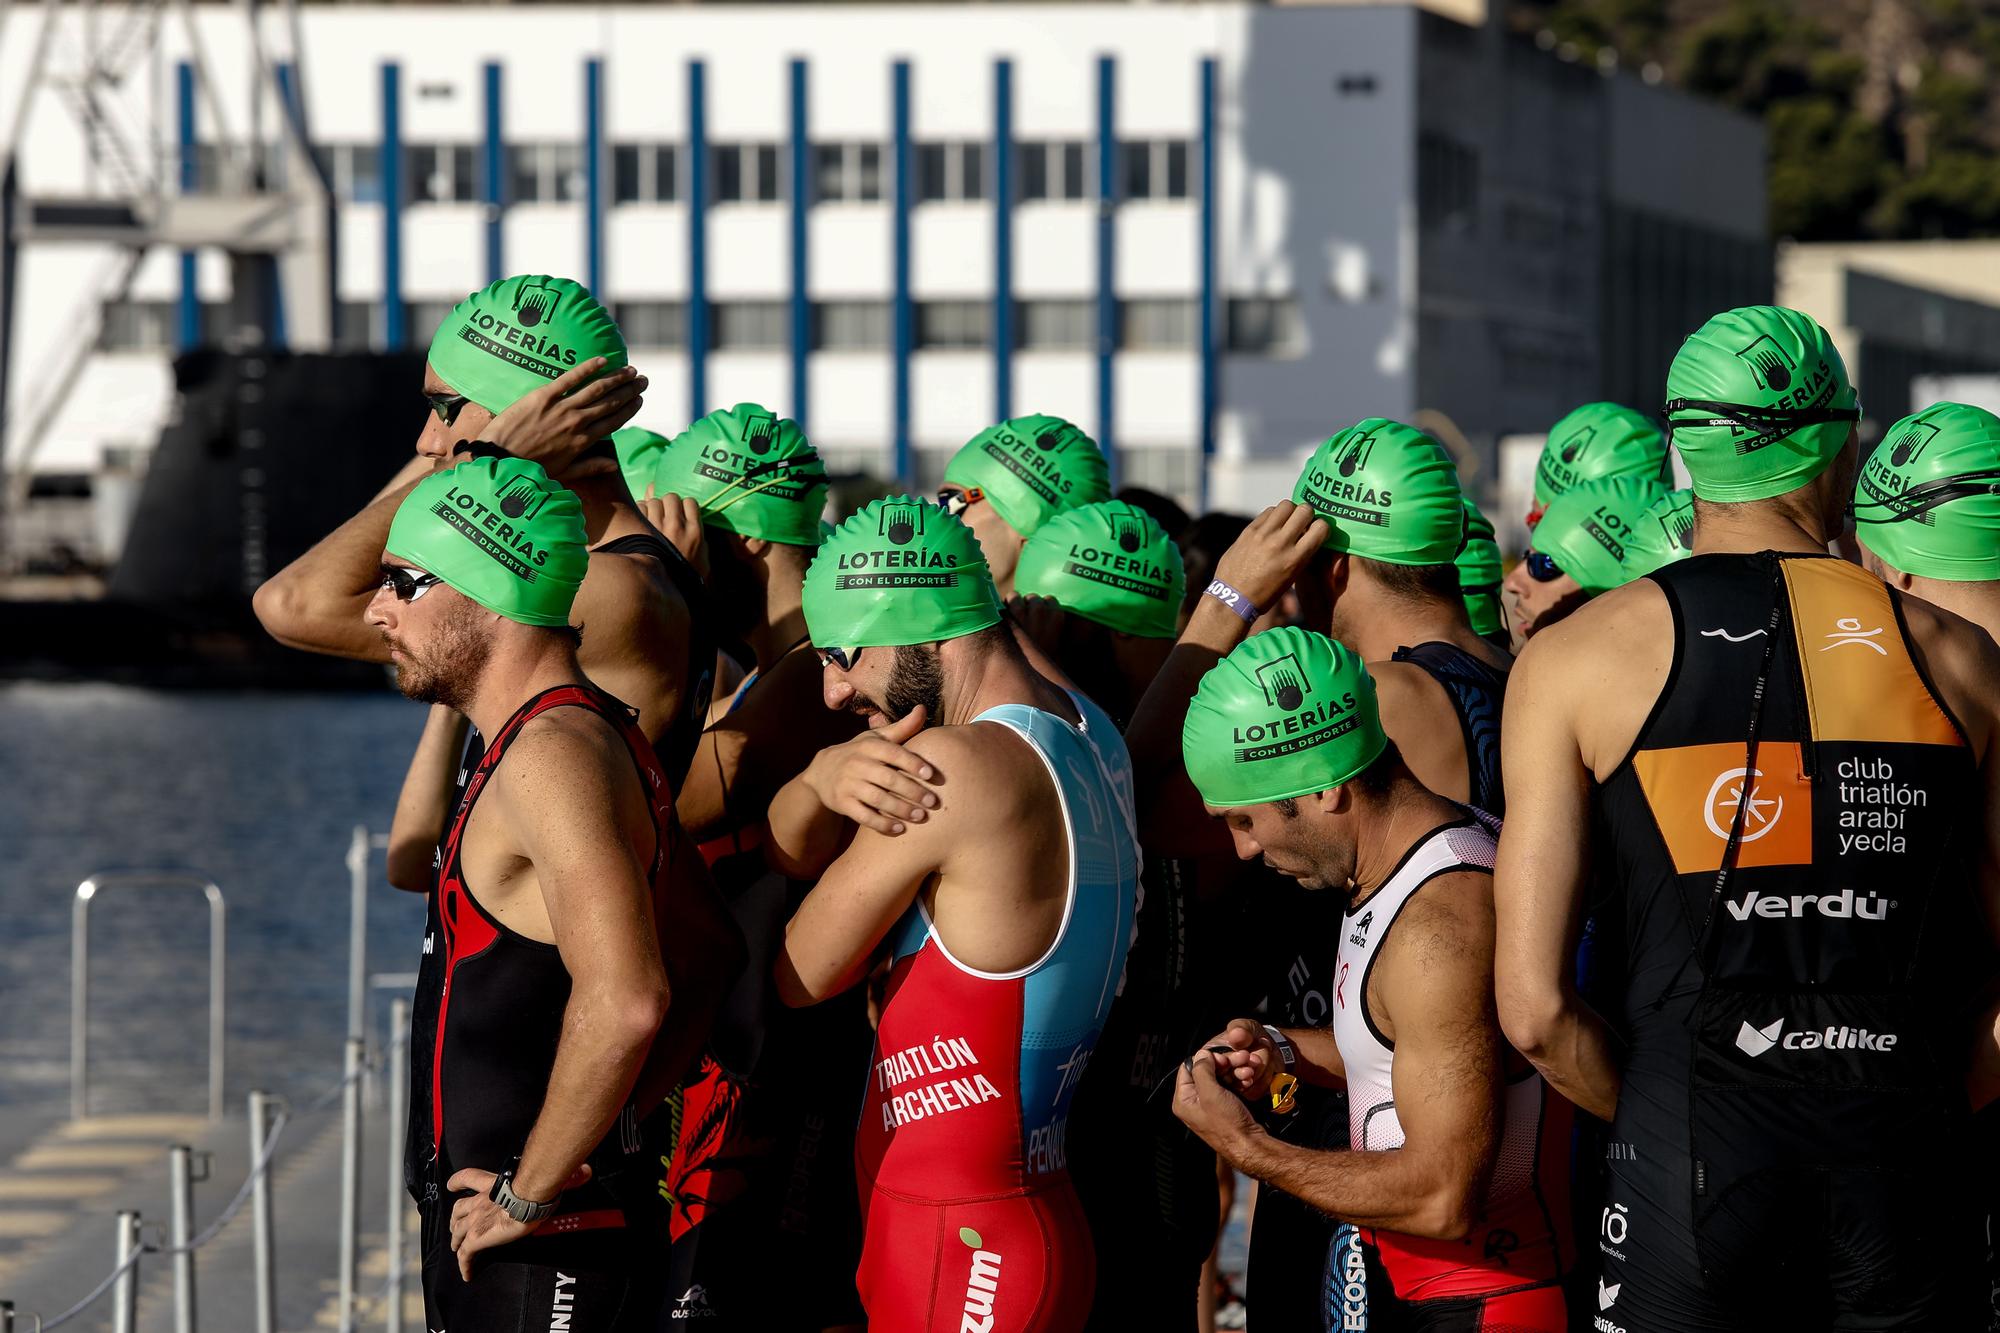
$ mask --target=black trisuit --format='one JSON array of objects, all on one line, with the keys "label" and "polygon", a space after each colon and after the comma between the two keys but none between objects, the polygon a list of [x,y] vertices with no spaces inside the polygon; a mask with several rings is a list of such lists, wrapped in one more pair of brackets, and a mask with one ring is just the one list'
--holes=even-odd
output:
[{"label": "black trisuit", "polygon": [[1465,747],[1469,794],[1466,804],[1497,817],[1504,816],[1500,739],[1506,672],[1446,641],[1430,641],[1411,647],[1397,647],[1390,660],[1411,663],[1423,669],[1444,689],[1459,720]]},{"label": "black trisuit", "polygon": [[1608,1193],[1596,1226],[1602,1269],[1591,1308],[1597,1333],[1692,1333],[1730,1329],[1978,1329],[1983,1291],[1981,1213],[1967,1184],[1970,1156],[1962,1076],[1982,945],[1971,851],[1979,834],[1979,782],[1970,746],[1912,655],[1897,596],[1859,568],[1828,557],[1699,555],[1652,574],[1672,608],[1676,644],[1669,678],[1629,757],[1595,793],[1594,860],[1622,900],[1626,1062],[1607,1154]]}]

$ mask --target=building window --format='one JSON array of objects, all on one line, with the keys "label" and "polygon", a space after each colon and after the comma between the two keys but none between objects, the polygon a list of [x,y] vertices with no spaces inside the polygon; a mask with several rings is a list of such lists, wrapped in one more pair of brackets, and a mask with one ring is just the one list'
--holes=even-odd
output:
[{"label": "building window", "polygon": [[678,348],[686,345],[686,311],[684,303],[679,301],[626,301],[615,304],[615,316],[621,332],[628,346],[651,348]]},{"label": "building window", "polygon": [[574,202],[582,199],[585,187],[581,146],[574,142],[513,144],[507,150],[508,199],[510,203]]},{"label": "building window", "polygon": [[342,351],[368,351],[385,347],[387,339],[387,307],[383,301],[358,302],[341,300],[338,305],[338,315],[335,348]]},{"label": "building window", "polygon": [[942,300],[915,303],[915,346],[924,349],[976,349],[986,347],[990,341],[990,303],[980,300]]},{"label": "building window", "polygon": [[1025,350],[1082,350],[1094,347],[1096,339],[1096,302],[1086,299],[1027,300],[1018,303],[1016,324],[1020,347]]},{"label": "building window", "polygon": [[434,333],[458,304],[451,299],[440,300],[408,300],[405,305],[405,327],[412,343],[418,345],[427,345]]},{"label": "building window", "polygon": [[812,349],[830,351],[882,349],[890,343],[890,306],[886,301],[825,301],[812,304],[810,338]]},{"label": "building window", "polygon": [[1085,197],[1085,145],[1080,141],[1026,141],[1016,144],[1020,198],[1025,201],[1050,199],[1079,200]]},{"label": "building window", "polygon": [[410,202],[473,202],[477,192],[474,151],[471,145],[461,144],[418,143],[404,145],[403,158],[406,199]]},{"label": "building window", "polygon": [[1303,330],[1297,303],[1294,298],[1231,298],[1226,305],[1226,338],[1228,351],[1271,355],[1298,350],[1303,340]]},{"label": "building window", "polygon": [[780,301],[711,302],[710,334],[712,350],[763,350],[782,349],[789,346],[789,326],[788,303]]},{"label": "building window", "polygon": [[1469,232],[1476,226],[1480,162],[1476,150],[1440,134],[1426,132],[1419,136],[1418,201],[1420,226],[1431,230],[1448,228]]},{"label": "building window", "polygon": [[874,202],[882,199],[882,146],[874,143],[821,143],[814,147],[814,198],[820,202]]},{"label": "building window", "polygon": [[1142,351],[1183,350],[1195,347],[1197,340],[1197,302],[1190,298],[1149,298],[1120,301],[1119,306],[1119,345],[1124,349]]},{"label": "building window", "polygon": [[714,197],[717,202],[777,202],[781,196],[779,186],[779,150],[775,144],[741,143],[714,144],[712,150]]},{"label": "building window", "polygon": [[369,143],[322,143],[313,149],[319,165],[335,197],[343,202],[364,203],[380,203],[382,198],[379,145]]},{"label": "building window", "polygon": [[677,170],[677,150],[675,145],[648,143],[644,144],[619,144],[613,146],[613,202],[617,204],[675,202],[679,197]]},{"label": "building window", "polygon": [[988,193],[984,177],[985,144],[975,141],[916,144],[917,202],[974,201],[986,198]]},{"label": "building window", "polygon": [[1189,195],[1189,142],[1185,140],[1133,140],[1118,144],[1118,169],[1116,185],[1122,200],[1158,199],[1186,199]]}]

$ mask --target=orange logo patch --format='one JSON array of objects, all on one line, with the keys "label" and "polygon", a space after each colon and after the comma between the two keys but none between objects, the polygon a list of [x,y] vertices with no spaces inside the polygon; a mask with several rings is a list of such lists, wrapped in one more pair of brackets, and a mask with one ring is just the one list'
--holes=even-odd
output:
[{"label": "orange logo patch", "polygon": [[1810,864],[1812,857],[1812,787],[1801,771],[1800,746],[1795,742],[1760,742],[1754,769],[1745,770],[1743,745],[1734,742],[1638,752],[1632,762],[1678,873],[1700,873],[1719,869],[1732,826],[1741,811],[1742,825],[1736,864],[1742,867]]}]

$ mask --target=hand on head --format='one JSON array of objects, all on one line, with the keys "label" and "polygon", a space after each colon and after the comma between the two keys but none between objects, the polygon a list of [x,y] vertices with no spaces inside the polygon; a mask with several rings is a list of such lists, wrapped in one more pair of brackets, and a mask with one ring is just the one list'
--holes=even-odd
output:
[{"label": "hand on head", "polygon": [[648,380],[630,365],[601,375],[607,359],[596,356],[516,400],[489,424],[482,437],[513,455],[540,463],[550,475],[564,480],[593,471],[616,470],[615,458],[584,463],[582,470],[574,467],[579,455],[631,421],[640,410]]},{"label": "hand on head", "polygon": [[1309,506],[1281,500],[1255,517],[1217,563],[1215,577],[1233,587],[1261,610],[1270,610],[1329,537],[1330,528]]}]

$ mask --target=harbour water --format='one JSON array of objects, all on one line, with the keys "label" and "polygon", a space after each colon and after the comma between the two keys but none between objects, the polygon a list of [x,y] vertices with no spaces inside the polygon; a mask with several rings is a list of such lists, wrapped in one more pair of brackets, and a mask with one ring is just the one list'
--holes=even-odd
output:
[{"label": "harbour water", "polygon": [[[201,872],[221,886],[228,902],[228,1105],[253,1086],[308,1095],[337,1078],[345,1013],[349,890],[344,858],[354,824],[386,830],[403,771],[423,724],[423,708],[396,695],[166,692],[112,685],[32,683],[0,687],[0,1101],[0,1105],[47,1105],[67,1098],[71,905],[77,884],[96,870],[170,867]],[[151,889],[107,894],[93,911],[92,1105],[101,1110],[199,1109],[204,1103],[206,919],[198,894]],[[368,946],[371,972],[414,972],[421,943],[422,901],[387,888],[376,853]]]}]

